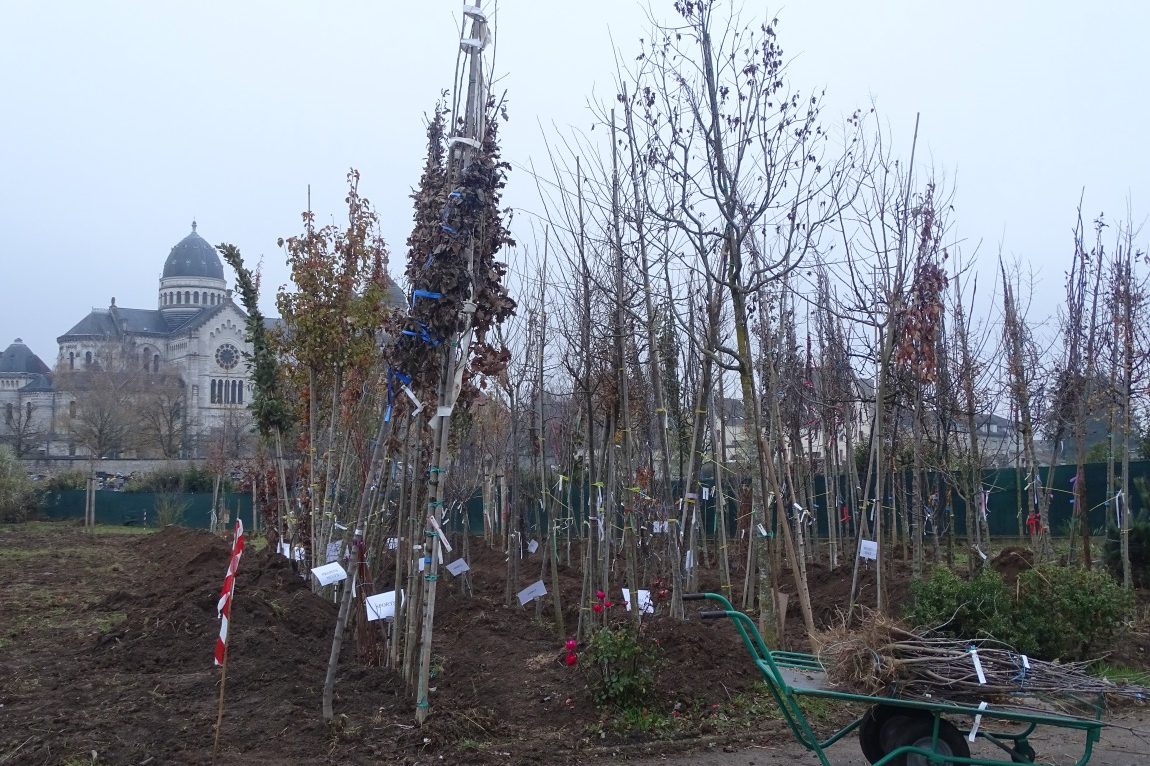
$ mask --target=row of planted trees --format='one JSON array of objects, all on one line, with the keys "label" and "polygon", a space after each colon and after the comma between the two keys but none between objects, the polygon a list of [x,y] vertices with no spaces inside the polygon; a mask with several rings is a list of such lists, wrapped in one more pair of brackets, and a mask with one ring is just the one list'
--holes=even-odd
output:
[{"label": "row of planted trees", "polygon": [[[1004,262],[983,271],[954,242],[948,193],[915,163],[918,127],[905,154],[893,148],[871,110],[826,118],[821,96],[790,84],[774,24],[744,25],[714,1],[676,2],[676,20],[645,37],[638,56],[617,74],[617,98],[596,109],[591,133],[547,133],[550,169],[535,174],[541,209],[523,233],[512,301],[500,255],[513,245],[499,202],[508,166],[500,160],[496,126],[503,107],[491,97],[482,55],[491,34],[482,10],[469,9],[454,102],[433,112],[405,268],[406,294],[390,282],[376,213],[350,174],[347,224],[318,228],[309,211],[302,235],[283,240],[295,286],[278,294],[283,327],[268,337],[257,306],[258,284],[233,248],[222,246],[251,317],[256,419],[276,460],[263,485],[276,530],[313,565],[327,560],[331,543],[350,555],[355,575],[343,584],[323,708],[328,717],[345,628],[354,623],[361,656],[393,666],[412,687],[420,721],[426,715],[437,584],[444,559],[481,544],[505,550],[508,606],[526,580],[545,579],[557,632],[584,637],[606,622],[594,594],[664,588],[670,615],[683,617],[682,594],[696,589],[706,569],[773,641],[784,635],[786,616],[777,594],[794,595],[807,633],[817,628],[805,576],[809,563],[853,566],[855,587],[874,577],[878,609],[886,609],[884,580],[898,551],[919,575],[932,563],[992,553],[982,469],[1004,460],[1028,476],[1025,524],[1040,555],[1053,556],[1048,509],[1059,488],[1044,482],[1038,468],[1064,460],[1063,443],[1075,444],[1077,517],[1071,559],[1094,562],[1082,470],[1090,422],[1102,419],[1113,436],[1107,489],[1117,526],[1129,528],[1129,446],[1146,396],[1146,262],[1129,225],[1076,227],[1067,272],[1067,300],[1053,325],[1028,318],[1028,275]],[[579,625],[565,625],[558,582],[561,563],[582,573]],[[366,620],[364,598],[388,590],[405,593],[384,633]],[[956,540],[955,498],[969,508],[966,539]],[[466,504],[481,497],[483,529],[468,529]],[[523,559],[533,542],[544,551],[539,570],[528,571]],[[1010,437],[989,439],[987,424],[1008,423]],[[289,454],[301,455],[294,483],[283,466]],[[712,525],[702,509],[711,494],[717,501]]]}]

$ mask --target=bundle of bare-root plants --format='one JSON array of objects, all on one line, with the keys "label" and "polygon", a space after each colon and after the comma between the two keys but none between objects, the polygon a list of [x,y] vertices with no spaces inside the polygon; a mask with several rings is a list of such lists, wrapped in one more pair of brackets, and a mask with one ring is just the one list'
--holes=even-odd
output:
[{"label": "bundle of bare-root plants", "polygon": [[821,633],[817,640],[817,651],[830,683],[848,692],[936,701],[969,702],[986,701],[1025,707],[1041,702],[1043,707],[1079,708],[1080,703],[1103,697],[1110,701],[1150,701],[1150,688],[1133,683],[1116,683],[1089,671],[1093,662],[1051,662],[1025,656],[1001,642],[988,639],[969,641],[943,636],[927,631],[915,632],[903,624],[869,611],[855,629],[842,626]]}]

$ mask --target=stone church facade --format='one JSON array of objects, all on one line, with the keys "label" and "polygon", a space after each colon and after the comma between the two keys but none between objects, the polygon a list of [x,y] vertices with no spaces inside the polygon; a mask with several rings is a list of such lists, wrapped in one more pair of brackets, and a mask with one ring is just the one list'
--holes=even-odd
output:
[{"label": "stone church facade", "polygon": [[[246,313],[234,302],[218,252],[198,232],[194,221],[191,232],[172,248],[164,264],[154,308],[119,307],[113,297],[107,307],[94,309],[60,337],[54,374],[18,341],[5,352],[11,372],[0,371],[0,411],[23,407],[42,443],[28,457],[85,455],[95,450],[76,439],[83,407],[94,407],[101,379],[114,380],[116,386],[131,386],[136,396],[146,395],[150,389],[177,390],[179,397],[170,397],[164,416],[180,441],[178,457],[202,456],[213,435],[223,430],[250,430],[249,410],[252,386],[244,356],[251,348],[245,340]],[[143,446],[139,439],[127,438],[124,447],[104,456],[140,456],[156,450]],[[0,424],[0,435],[11,441],[13,426],[23,427],[15,417]]]}]

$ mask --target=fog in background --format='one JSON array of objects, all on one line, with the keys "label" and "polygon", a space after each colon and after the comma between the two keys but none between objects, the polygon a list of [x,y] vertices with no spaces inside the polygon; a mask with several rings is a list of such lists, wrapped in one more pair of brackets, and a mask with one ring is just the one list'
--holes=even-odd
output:
[{"label": "fog in background", "polygon": [[[309,184],[320,223],[341,220],[346,171],[353,166],[362,172],[361,190],[379,207],[392,254],[392,275],[401,275],[411,214],[409,195],[424,162],[424,117],[453,78],[461,1],[375,2],[48,2],[0,5],[0,349],[19,335],[51,366],[56,362],[56,339],[95,306],[156,307],[157,281],[169,249],[189,232],[193,217],[207,241],[236,243],[252,264],[263,258],[264,310],[274,316],[274,290],[289,278],[276,238],[298,233]],[[825,121],[832,125],[853,108],[875,105],[905,157],[917,112],[921,114],[918,168],[933,166],[953,192],[953,237],[966,257],[992,258],[999,249],[1032,265],[1039,275],[1037,311],[1052,312],[1062,299],[1062,273],[1069,263],[1076,204],[1085,188],[1085,215],[1125,219],[1130,201],[1138,223],[1150,208],[1150,163],[1144,137],[1150,116],[1142,38],[1150,27],[1150,2],[976,2],[945,4],[886,0],[812,0],[781,5],[744,4],[746,19],[776,17],[793,84],[802,90],[827,87]],[[534,181],[523,167],[547,167],[540,127],[587,130],[594,120],[587,99],[611,100],[617,47],[624,63],[633,59],[649,29],[648,17],[673,18],[670,0],[641,5],[625,0],[501,0],[498,6],[495,92],[507,91],[511,121],[502,128],[503,155],[514,167],[504,201],[518,209],[514,234],[529,241],[531,212],[539,213]]]}]

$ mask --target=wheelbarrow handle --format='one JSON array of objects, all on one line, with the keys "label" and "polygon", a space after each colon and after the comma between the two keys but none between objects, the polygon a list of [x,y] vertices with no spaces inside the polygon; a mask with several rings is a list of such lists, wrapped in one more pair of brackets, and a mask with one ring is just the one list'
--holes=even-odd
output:
[{"label": "wheelbarrow handle", "polygon": [[726,618],[729,614],[724,610],[705,610],[697,612],[697,616],[702,619],[717,619]]},{"label": "wheelbarrow handle", "polygon": [[699,592],[697,593],[686,593],[681,596],[683,601],[692,601],[705,600],[707,595],[706,593]]}]

